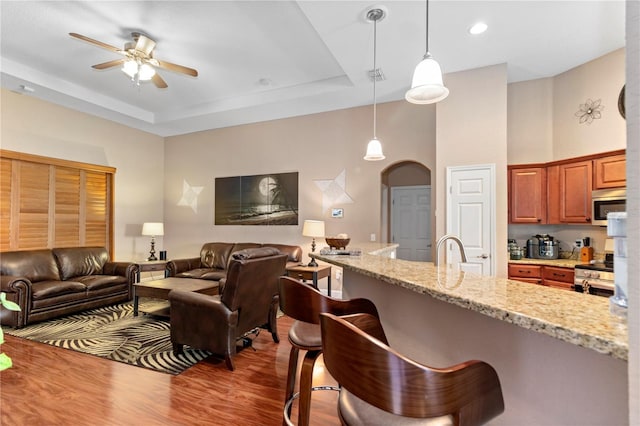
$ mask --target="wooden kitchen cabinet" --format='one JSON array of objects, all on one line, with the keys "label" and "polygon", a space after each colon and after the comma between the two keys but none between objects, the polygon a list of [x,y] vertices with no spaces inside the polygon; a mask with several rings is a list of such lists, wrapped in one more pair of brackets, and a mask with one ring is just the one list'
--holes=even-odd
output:
[{"label": "wooden kitchen cabinet", "polygon": [[509,172],[509,223],[546,223],[547,200],[546,181],[546,169],[543,167],[532,167],[528,168],[512,168]]},{"label": "wooden kitchen cabinet", "polygon": [[602,189],[622,187],[626,187],[626,155],[615,155],[594,159],[594,189]]},{"label": "wooden kitchen cabinet", "polygon": [[557,267],[555,266],[508,263],[508,278],[511,279],[541,285],[568,290],[573,290],[574,282],[574,272],[573,268]]},{"label": "wooden kitchen cabinet", "polygon": [[508,266],[508,278],[511,279],[542,285],[543,284],[542,273],[542,266],[538,265],[521,264],[511,263]]},{"label": "wooden kitchen cabinet", "polygon": [[574,268],[557,267],[544,265],[542,269],[543,285],[569,290],[574,290]]},{"label": "wooden kitchen cabinet", "polygon": [[591,211],[592,207],[591,203],[592,183],[593,178],[592,173],[593,166],[591,160],[575,162],[559,165],[559,182],[560,198],[559,223],[580,223],[585,224],[591,222]]}]

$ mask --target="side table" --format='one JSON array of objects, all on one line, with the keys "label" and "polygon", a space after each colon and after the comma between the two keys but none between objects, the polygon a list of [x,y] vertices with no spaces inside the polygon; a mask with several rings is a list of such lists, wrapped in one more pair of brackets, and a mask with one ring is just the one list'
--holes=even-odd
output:
[{"label": "side table", "polygon": [[167,273],[166,268],[167,260],[159,260],[155,261],[138,261],[134,264],[138,265],[137,282],[140,283],[141,281],[141,272],[148,272],[163,271],[165,279],[167,277]]},{"label": "side table", "polygon": [[318,289],[318,279],[327,278],[327,291],[329,296],[331,296],[331,265],[318,265],[317,267],[313,267],[304,265],[294,265],[286,268],[286,275],[303,281],[307,280],[311,280],[314,288]]}]

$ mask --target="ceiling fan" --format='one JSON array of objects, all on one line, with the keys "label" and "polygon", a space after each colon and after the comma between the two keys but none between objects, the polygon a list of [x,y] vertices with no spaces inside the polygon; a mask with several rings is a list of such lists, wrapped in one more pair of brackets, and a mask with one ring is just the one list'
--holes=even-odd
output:
[{"label": "ceiling fan", "polygon": [[135,83],[139,85],[141,81],[146,81],[150,80],[159,88],[167,88],[168,85],[156,71],[155,68],[160,68],[175,72],[189,75],[195,77],[199,76],[197,70],[168,62],[158,60],[153,57],[153,50],[157,42],[138,32],[131,32],[133,40],[124,44],[124,48],[121,49],[88,37],[75,33],[69,33],[69,35],[75,38],[86,41],[104,49],[112,51],[124,56],[124,58],[93,65],[94,69],[102,70],[118,66],[122,66],[122,71],[126,73]]}]

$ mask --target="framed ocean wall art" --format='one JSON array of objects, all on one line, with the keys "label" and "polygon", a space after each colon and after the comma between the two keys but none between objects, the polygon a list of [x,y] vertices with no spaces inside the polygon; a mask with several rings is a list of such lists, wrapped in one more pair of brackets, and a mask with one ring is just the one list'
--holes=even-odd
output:
[{"label": "framed ocean wall art", "polygon": [[215,225],[298,225],[298,172],[215,178]]}]

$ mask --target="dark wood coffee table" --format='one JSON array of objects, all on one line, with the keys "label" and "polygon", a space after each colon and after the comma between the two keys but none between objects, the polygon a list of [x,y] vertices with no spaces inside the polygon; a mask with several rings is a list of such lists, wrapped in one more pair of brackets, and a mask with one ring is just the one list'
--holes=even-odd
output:
[{"label": "dark wood coffee table", "polygon": [[[217,295],[219,292],[219,284],[217,281],[188,278],[182,278],[170,277],[163,279],[155,280],[138,283],[134,283],[133,291],[134,295],[134,316],[138,316],[139,297],[147,297],[159,299],[168,300],[168,295],[170,291],[176,289],[195,292],[210,295]],[[168,308],[152,312],[149,312],[155,315],[169,316]]]}]

